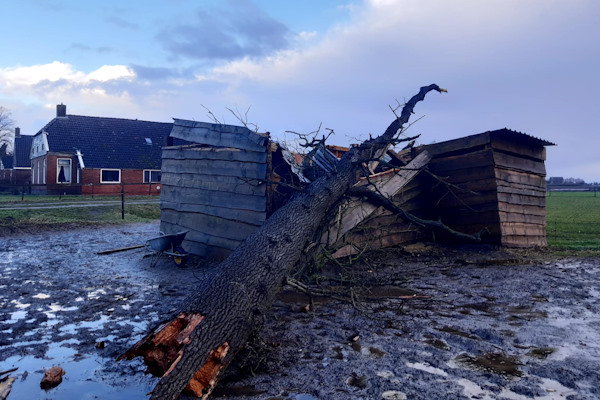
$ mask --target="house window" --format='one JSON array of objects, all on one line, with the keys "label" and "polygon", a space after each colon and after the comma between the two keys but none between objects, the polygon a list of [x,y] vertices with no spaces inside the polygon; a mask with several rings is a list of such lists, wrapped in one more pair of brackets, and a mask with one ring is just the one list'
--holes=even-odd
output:
[{"label": "house window", "polygon": [[46,184],[46,180],[47,166],[47,160],[45,157],[43,160],[42,181],[43,182],[41,183]]},{"label": "house window", "polygon": [[161,178],[161,171],[159,170],[144,170],[144,177],[143,182],[145,183],[149,183],[160,182]]},{"label": "house window", "polygon": [[[67,184],[71,183],[71,159],[67,159],[57,158],[57,178],[56,180],[58,183]],[[41,162],[37,165],[41,166]],[[38,183],[40,180],[38,177]]]},{"label": "house window", "polygon": [[103,183],[120,183],[121,181],[121,170],[119,169],[101,169],[101,177],[100,182]]}]

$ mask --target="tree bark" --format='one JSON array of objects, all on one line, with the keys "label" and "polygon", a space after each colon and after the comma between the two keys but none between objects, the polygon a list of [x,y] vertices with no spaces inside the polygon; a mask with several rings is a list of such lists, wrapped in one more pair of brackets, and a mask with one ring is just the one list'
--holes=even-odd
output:
[{"label": "tree bark", "polygon": [[416,104],[424,99],[425,95],[431,91],[445,92],[435,84],[423,88],[406,103],[399,118],[392,122],[382,135],[364,142],[346,153],[338,163],[336,172],[313,182],[304,192],[297,193],[288,203],[273,214],[258,231],[250,236],[218,267],[218,271],[209,279],[202,282],[192,296],[186,300],[185,305],[171,321],[157,328],[130,349],[119,359],[143,356],[149,372],[162,377],[152,393],[151,399],[175,399],[185,390],[206,399],[216,384],[218,375],[229,363],[237,351],[244,345],[255,326],[259,325],[263,315],[271,305],[288,271],[298,262],[306,245],[312,238],[327,212],[356,182],[357,173],[363,163],[370,161],[376,152],[392,142],[398,132],[408,121]]}]

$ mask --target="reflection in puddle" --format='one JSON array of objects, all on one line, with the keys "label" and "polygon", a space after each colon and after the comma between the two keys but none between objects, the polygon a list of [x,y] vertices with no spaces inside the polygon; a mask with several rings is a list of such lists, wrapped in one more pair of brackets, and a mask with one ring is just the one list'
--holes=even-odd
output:
[{"label": "reflection in puddle", "polygon": [[[114,360],[107,360],[88,354],[79,354],[75,349],[68,347],[80,343],[75,338],[56,343],[51,343],[43,358],[31,356],[14,356],[0,362],[0,370],[19,368],[12,375],[17,378],[10,393],[10,398],[19,399],[42,399],[51,398],[57,400],[102,398],[109,399],[130,399],[145,398],[146,393],[152,390],[153,384],[152,380],[147,377],[142,377],[134,383],[130,382],[124,382],[119,376],[111,377],[109,372],[103,371],[103,363],[114,363]],[[55,388],[45,392],[41,390],[39,385],[45,370],[56,365],[60,365],[66,373],[61,384]],[[118,382],[117,386],[113,386],[107,382]],[[26,343],[16,343],[15,347]],[[33,343],[27,341],[27,346]]]},{"label": "reflection in puddle", "polygon": [[431,374],[439,375],[444,377],[448,377],[448,375],[444,370],[437,368],[430,366],[432,365],[421,363],[405,363],[408,367],[416,369],[427,372]]},{"label": "reflection in puddle", "polygon": [[74,334],[81,329],[85,329],[94,330],[94,331],[103,329],[105,323],[109,321],[109,316],[101,315],[100,319],[93,321],[82,321],[77,323],[69,324],[60,327],[59,330],[62,333]]},{"label": "reflection in puddle", "polygon": [[7,323],[11,324],[15,323],[19,320],[24,319],[28,312],[26,311],[15,311],[17,312],[12,312],[10,315],[10,319],[7,321],[4,322]]}]

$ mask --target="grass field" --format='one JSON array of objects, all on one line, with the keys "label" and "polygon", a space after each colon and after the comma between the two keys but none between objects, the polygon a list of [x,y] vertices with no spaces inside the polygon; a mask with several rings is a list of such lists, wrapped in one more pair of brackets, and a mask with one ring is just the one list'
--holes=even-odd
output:
[{"label": "grass field", "polygon": [[550,247],[556,250],[600,250],[600,196],[596,197],[594,192],[552,192],[546,197],[547,213],[547,240]]},{"label": "grass field", "polygon": [[[93,198],[84,196],[26,196],[24,201],[20,201],[20,196],[0,195],[0,227],[16,228],[41,225],[53,225],[75,223],[111,223],[134,222],[145,222],[161,218],[159,204],[128,204],[128,201],[139,200],[159,200],[155,197],[145,196],[134,196],[125,198],[125,218],[122,220],[120,197],[101,197],[97,196]],[[61,206],[69,206],[69,208],[46,208],[14,209],[10,210],[4,208],[14,206],[47,207],[52,205]],[[77,207],[76,205],[99,203],[105,203],[109,201],[115,202],[115,205],[92,207]]]}]

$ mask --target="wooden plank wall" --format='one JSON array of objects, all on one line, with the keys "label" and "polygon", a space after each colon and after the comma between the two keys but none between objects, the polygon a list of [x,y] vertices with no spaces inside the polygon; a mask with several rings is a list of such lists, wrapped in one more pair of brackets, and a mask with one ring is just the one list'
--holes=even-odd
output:
[{"label": "wooden plank wall", "polygon": [[247,236],[256,231],[266,219],[266,197],[267,155],[265,146],[260,151],[193,145],[191,146],[167,147],[163,149],[162,163],[161,220],[161,230],[166,233],[189,230],[183,245],[186,251],[203,257],[220,259],[225,257],[239,245]]},{"label": "wooden plank wall", "polygon": [[[508,140],[499,134],[489,133],[484,135],[479,135],[479,140],[464,142],[465,147],[460,148],[460,139],[451,142],[452,148],[442,143],[437,150],[427,150],[438,155],[430,163],[430,171],[447,181],[451,185],[446,185],[431,178],[425,186],[430,188],[420,203],[426,207],[421,211],[424,217],[435,219],[440,218],[444,223],[459,231],[472,234],[480,233],[486,242],[505,246],[520,247],[546,246],[545,209],[545,149],[543,145],[532,140]],[[441,239],[452,239],[442,234]]]},{"label": "wooden plank wall", "polygon": [[492,147],[494,148],[495,176],[498,188],[499,217],[502,234],[502,245],[516,247],[546,246],[546,213],[545,206],[546,202],[545,161],[546,152],[543,146],[528,145],[505,141],[498,137],[492,137]]}]

